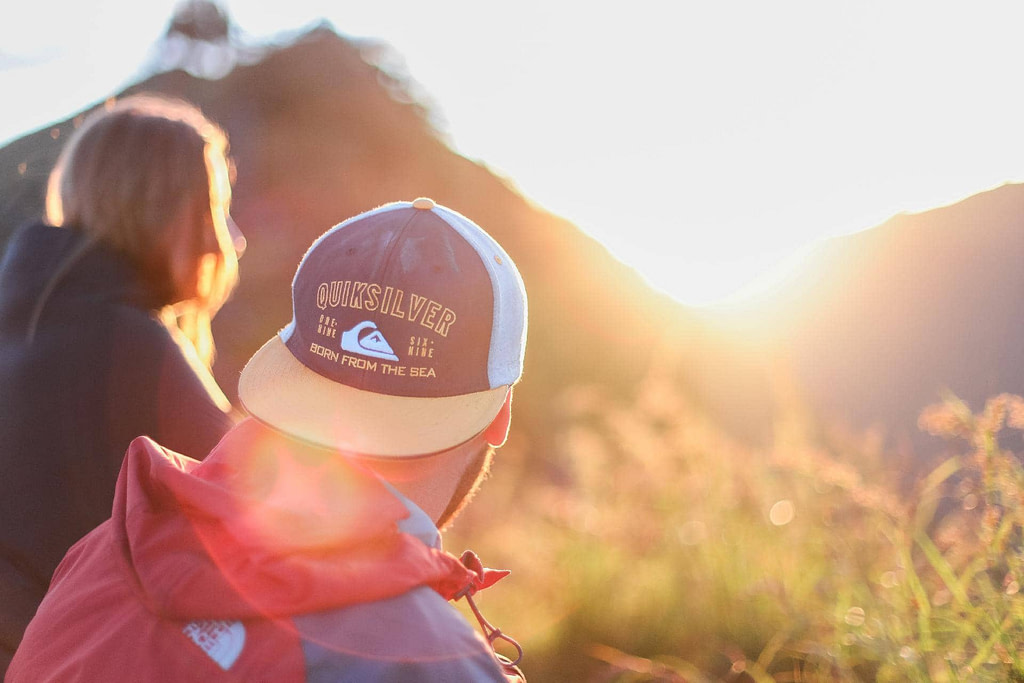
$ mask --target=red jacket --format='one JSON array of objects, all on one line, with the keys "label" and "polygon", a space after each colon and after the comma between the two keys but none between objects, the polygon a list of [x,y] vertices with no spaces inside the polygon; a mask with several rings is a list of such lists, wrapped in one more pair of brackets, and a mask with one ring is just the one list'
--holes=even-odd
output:
[{"label": "red jacket", "polygon": [[299,444],[249,419],[233,429],[202,463],[165,449],[144,436],[132,443],[119,476],[112,517],[71,548],[55,574],[51,587],[12,662],[5,681],[198,680],[337,681],[342,680],[506,680],[488,645],[445,600],[482,579],[453,556],[401,528],[436,530],[423,513],[374,476],[329,451]]}]

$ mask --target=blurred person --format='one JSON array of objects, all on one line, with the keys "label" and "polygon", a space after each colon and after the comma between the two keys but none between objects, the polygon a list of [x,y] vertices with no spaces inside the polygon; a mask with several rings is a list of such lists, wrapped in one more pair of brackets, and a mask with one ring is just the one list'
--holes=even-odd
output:
[{"label": "blurred person", "polygon": [[[521,681],[517,664],[493,652],[496,639],[523,651],[482,617],[471,596],[508,573],[486,569],[470,551],[458,558],[441,550],[440,533],[477,490],[510,426],[512,387],[521,377],[526,335],[526,295],[518,270],[503,249],[474,222],[425,198],[385,205],[339,224],[316,240],[301,260],[292,283],[293,320],[252,357],[240,375],[239,398],[251,416],[238,424],[201,463],[143,437],[132,443],[119,476],[112,517],[69,550],[9,669],[7,682],[132,680],[401,681]],[[466,597],[486,639],[446,600]]]},{"label": "blurred person", "polygon": [[226,134],[194,107],[183,102],[142,95],[126,98],[91,115],[69,139],[50,175],[46,198],[46,222],[26,226],[13,237],[0,264],[0,640],[0,673],[6,667],[61,558],[74,542],[110,516],[116,479],[127,447],[139,435],[149,435],[175,450],[202,458],[232,426],[231,406],[209,372],[214,350],[209,322],[237,283],[236,248],[243,244],[228,215],[231,190]]}]

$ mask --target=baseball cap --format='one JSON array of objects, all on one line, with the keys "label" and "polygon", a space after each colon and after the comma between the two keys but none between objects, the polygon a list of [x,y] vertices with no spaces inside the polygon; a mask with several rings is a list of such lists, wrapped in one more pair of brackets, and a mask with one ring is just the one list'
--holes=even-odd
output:
[{"label": "baseball cap", "polygon": [[483,431],[499,412],[510,388],[522,375],[527,326],[527,297],[520,273],[504,249],[473,221],[424,197],[412,201],[386,204],[336,225],[314,241],[297,268],[292,285],[293,316],[290,323],[253,355],[239,377],[239,399],[249,413],[283,432],[330,448],[377,456],[409,456],[436,452],[460,444]]}]

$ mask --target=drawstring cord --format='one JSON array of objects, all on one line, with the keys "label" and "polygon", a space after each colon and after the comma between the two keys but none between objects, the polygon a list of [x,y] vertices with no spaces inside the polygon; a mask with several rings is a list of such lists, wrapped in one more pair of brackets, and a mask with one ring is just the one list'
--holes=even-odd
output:
[{"label": "drawstring cord", "polygon": [[495,654],[501,656],[494,648],[495,640],[504,640],[516,649],[518,656],[510,662],[510,666],[516,667],[523,658],[524,652],[520,644],[513,638],[505,634],[486,620],[475,603],[472,596],[479,589],[488,587],[510,572],[485,569],[476,554],[468,550],[463,553],[461,560],[462,564],[477,574],[477,578],[453,596],[453,601],[465,597],[468,604],[479,623],[484,635]]},{"label": "drawstring cord", "polygon": [[482,615],[475,603],[470,593],[464,591],[455,598],[465,597],[470,607],[477,619],[485,636],[494,651],[494,640],[503,640],[512,645],[517,650],[517,656],[514,660],[510,661],[510,666],[517,666],[523,658],[523,650],[520,644],[513,638],[505,634],[499,629],[490,624]]}]

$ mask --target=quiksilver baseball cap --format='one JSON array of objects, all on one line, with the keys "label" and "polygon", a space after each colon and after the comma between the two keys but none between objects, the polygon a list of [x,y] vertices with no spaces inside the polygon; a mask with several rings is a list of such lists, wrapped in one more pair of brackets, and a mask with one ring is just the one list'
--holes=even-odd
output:
[{"label": "quiksilver baseball cap", "polygon": [[293,320],[250,359],[239,380],[239,398],[250,414],[284,432],[335,449],[379,456],[408,456],[436,452],[464,442],[484,430],[499,412],[510,388],[522,375],[527,326],[527,298],[518,268],[499,244],[471,220],[424,197],[411,202],[390,203],[334,226],[314,242],[300,262],[292,284]]}]

